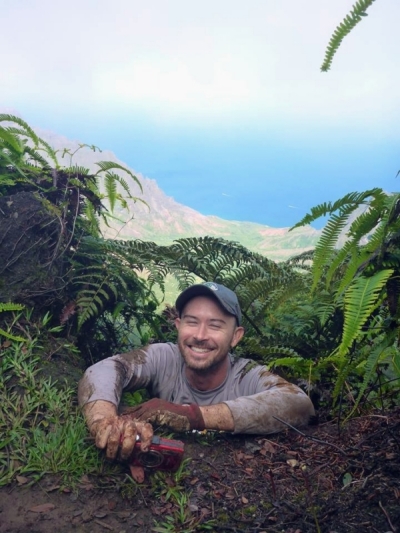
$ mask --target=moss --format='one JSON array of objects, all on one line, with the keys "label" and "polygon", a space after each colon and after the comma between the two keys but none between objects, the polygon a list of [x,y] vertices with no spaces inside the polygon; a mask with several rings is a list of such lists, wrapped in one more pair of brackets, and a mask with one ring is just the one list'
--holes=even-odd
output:
[{"label": "moss", "polygon": [[229,515],[226,513],[219,513],[217,516],[217,521],[221,523],[225,523],[225,524],[229,522]]},{"label": "moss", "polygon": [[243,514],[248,516],[253,515],[255,515],[257,511],[257,506],[255,505],[251,505],[247,507],[246,507],[242,510]]}]

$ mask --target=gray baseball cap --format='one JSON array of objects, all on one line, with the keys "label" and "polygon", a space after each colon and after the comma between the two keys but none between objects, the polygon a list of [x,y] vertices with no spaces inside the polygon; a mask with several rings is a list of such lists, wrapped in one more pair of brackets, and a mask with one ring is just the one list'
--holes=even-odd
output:
[{"label": "gray baseball cap", "polygon": [[216,299],[224,309],[230,314],[236,317],[237,323],[239,326],[241,324],[242,316],[240,306],[236,294],[230,289],[220,284],[213,282],[205,282],[205,283],[193,285],[182,292],[178,297],[175,305],[177,310],[180,315],[187,302],[194,297],[199,296],[210,296]]}]

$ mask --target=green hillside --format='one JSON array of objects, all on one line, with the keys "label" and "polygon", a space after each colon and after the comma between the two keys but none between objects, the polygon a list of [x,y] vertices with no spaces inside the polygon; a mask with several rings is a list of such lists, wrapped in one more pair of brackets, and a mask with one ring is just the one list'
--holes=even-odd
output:
[{"label": "green hillside", "polygon": [[[160,244],[169,244],[175,239],[186,237],[213,236],[238,242],[250,249],[277,261],[286,259],[314,247],[319,239],[320,231],[308,226],[289,233],[289,228],[275,228],[249,222],[223,220],[215,216],[206,216],[188,207],[177,202],[171,197],[167,196],[158,186],[155,180],[149,179],[131,169],[138,177],[143,187],[143,194],[137,184],[132,181],[132,194],[145,201],[147,206],[139,201],[129,203],[129,211],[119,211],[119,220],[114,221],[111,228],[104,228],[106,235],[113,238],[150,240]],[[73,155],[73,162],[93,169],[96,161],[105,160],[113,161],[128,166],[109,151],[95,151],[83,147]],[[39,135],[61,152],[65,148],[69,148],[72,153],[80,145],[76,142],[51,132],[38,130]],[[69,156],[65,156],[65,164],[69,164]]]}]

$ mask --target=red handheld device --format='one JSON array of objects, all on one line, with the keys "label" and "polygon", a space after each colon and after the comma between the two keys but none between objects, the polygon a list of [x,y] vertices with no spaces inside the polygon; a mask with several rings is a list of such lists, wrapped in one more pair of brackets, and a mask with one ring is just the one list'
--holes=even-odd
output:
[{"label": "red handheld device", "polygon": [[156,436],[154,436],[148,452],[142,452],[140,448],[140,441],[136,442],[133,452],[129,460],[130,465],[142,466],[147,468],[173,472],[177,470],[182,462],[184,451],[184,443],[178,440],[166,439]]}]

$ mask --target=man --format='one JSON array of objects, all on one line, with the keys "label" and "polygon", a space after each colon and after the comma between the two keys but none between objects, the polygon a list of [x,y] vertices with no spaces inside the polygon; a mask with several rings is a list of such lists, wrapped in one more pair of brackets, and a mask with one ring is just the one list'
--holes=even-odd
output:
[{"label": "man", "polygon": [[[90,431],[96,442],[96,446],[106,450],[106,457],[128,459],[136,442],[136,435],[140,437],[142,451],[148,451],[153,435],[153,427],[166,426],[175,431],[201,430],[206,429],[227,431],[237,433],[269,434],[283,430],[286,426],[278,418],[294,426],[304,426],[314,414],[314,408],[309,398],[300,388],[269,372],[266,367],[245,359],[234,360],[230,352],[243,337],[244,330],[241,324],[241,310],[235,293],[223,285],[209,282],[189,287],[178,296],[176,303],[178,314],[175,324],[178,331],[178,344],[166,343],[154,344],[131,352],[110,357],[88,368],[79,384],[78,398]],[[154,399],[130,410],[130,414],[117,414],[122,391],[147,388]]]}]

